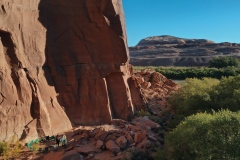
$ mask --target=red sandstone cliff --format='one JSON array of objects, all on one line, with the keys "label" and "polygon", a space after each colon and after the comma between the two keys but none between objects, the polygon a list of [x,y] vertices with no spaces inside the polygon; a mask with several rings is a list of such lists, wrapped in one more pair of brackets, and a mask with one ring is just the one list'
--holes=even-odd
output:
[{"label": "red sandstone cliff", "polygon": [[[134,112],[134,106],[140,108],[143,104],[136,88],[134,88],[128,63],[129,58],[126,40],[125,24],[121,0],[8,0],[1,0],[0,3],[0,140],[9,140],[14,134],[21,138],[27,140],[43,135],[52,135],[64,130],[70,129],[73,125],[91,125],[111,122],[114,118],[127,120],[131,118]],[[131,96],[131,92],[136,94]]]}]

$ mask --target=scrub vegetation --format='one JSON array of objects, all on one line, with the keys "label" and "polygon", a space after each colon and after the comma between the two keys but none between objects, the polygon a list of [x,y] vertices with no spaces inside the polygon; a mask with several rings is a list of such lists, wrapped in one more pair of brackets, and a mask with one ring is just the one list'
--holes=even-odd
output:
[{"label": "scrub vegetation", "polygon": [[235,58],[226,57],[228,58],[214,58],[208,67],[195,67],[191,68],[185,67],[149,67],[159,72],[168,78],[173,79],[185,79],[181,84],[181,88],[170,95],[167,101],[174,114],[172,119],[167,122],[163,148],[157,150],[154,156],[154,159],[165,160],[210,160],[214,159],[231,160],[236,160],[240,159],[240,152],[239,148],[240,144],[240,75],[239,60]]},{"label": "scrub vegetation", "polygon": [[239,59],[232,57],[221,57],[217,58],[214,58],[211,62],[210,60],[209,66],[203,67],[166,67],[146,66],[148,67],[140,66],[134,66],[133,68],[136,70],[140,70],[148,68],[160,73],[170,79],[177,79],[196,78],[202,78],[206,77],[213,78],[221,79],[222,77],[235,76],[239,75],[240,73],[240,63]]}]

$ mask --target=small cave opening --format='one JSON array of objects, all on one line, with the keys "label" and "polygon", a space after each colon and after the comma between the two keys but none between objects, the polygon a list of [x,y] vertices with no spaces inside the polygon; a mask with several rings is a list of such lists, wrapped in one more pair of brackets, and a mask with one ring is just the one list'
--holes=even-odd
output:
[{"label": "small cave opening", "polygon": [[1,8],[4,13],[6,13],[6,11],[4,5],[1,5]]},{"label": "small cave opening", "polygon": [[15,51],[15,46],[11,37],[11,34],[8,32],[0,31],[0,40],[3,46],[3,53],[9,58],[6,58],[7,62],[12,66],[18,65],[18,61]]}]

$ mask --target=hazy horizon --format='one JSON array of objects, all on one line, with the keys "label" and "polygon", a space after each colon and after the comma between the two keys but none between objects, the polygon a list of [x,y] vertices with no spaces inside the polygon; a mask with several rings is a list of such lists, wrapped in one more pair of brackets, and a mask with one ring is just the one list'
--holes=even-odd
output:
[{"label": "hazy horizon", "polygon": [[167,35],[181,38],[194,39],[207,39],[213,41],[217,43],[224,42],[236,43],[240,43],[240,21],[238,20],[240,17],[240,12],[239,8],[240,4],[240,1],[236,0],[231,0],[231,2],[226,0],[197,0],[193,1],[189,0],[171,0],[167,1],[163,0],[153,0],[149,1],[145,0],[140,0],[136,1],[130,0],[123,0],[123,5],[125,13],[126,24],[127,28],[128,42],[129,46],[135,46],[141,39],[153,36],[158,36]]}]

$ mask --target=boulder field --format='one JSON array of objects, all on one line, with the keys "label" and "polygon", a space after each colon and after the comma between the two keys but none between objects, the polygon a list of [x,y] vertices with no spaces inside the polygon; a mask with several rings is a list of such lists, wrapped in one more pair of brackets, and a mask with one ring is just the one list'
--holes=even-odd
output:
[{"label": "boulder field", "polygon": [[124,16],[121,0],[11,0],[1,0],[0,3],[0,141],[9,141],[14,135],[26,142],[35,138],[47,135],[52,135],[70,129],[74,126],[83,125],[95,125],[111,123],[113,119],[131,120],[136,109],[144,108],[145,103],[138,88],[134,84],[139,83],[134,80],[129,63],[129,55],[126,40],[126,33]]},{"label": "boulder field", "polygon": [[55,150],[54,149],[50,149],[49,153],[44,154],[39,157],[35,159],[48,160],[83,160],[87,159],[92,160],[109,160],[130,159],[128,155],[135,151],[149,151],[147,152],[155,151],[156,148],[162,146],[163,142],[162,137],[153,131],[160,131],[165,134],[161,126],[154,122],[150,120],[146,117],[139,117],[131,121],[130,123],[122,120],[116,120],[110,125],[105,125],[92,127],[82,128],[76,128],[66,134],[68,138],[69,142],[68,147],[60,147]]}]

